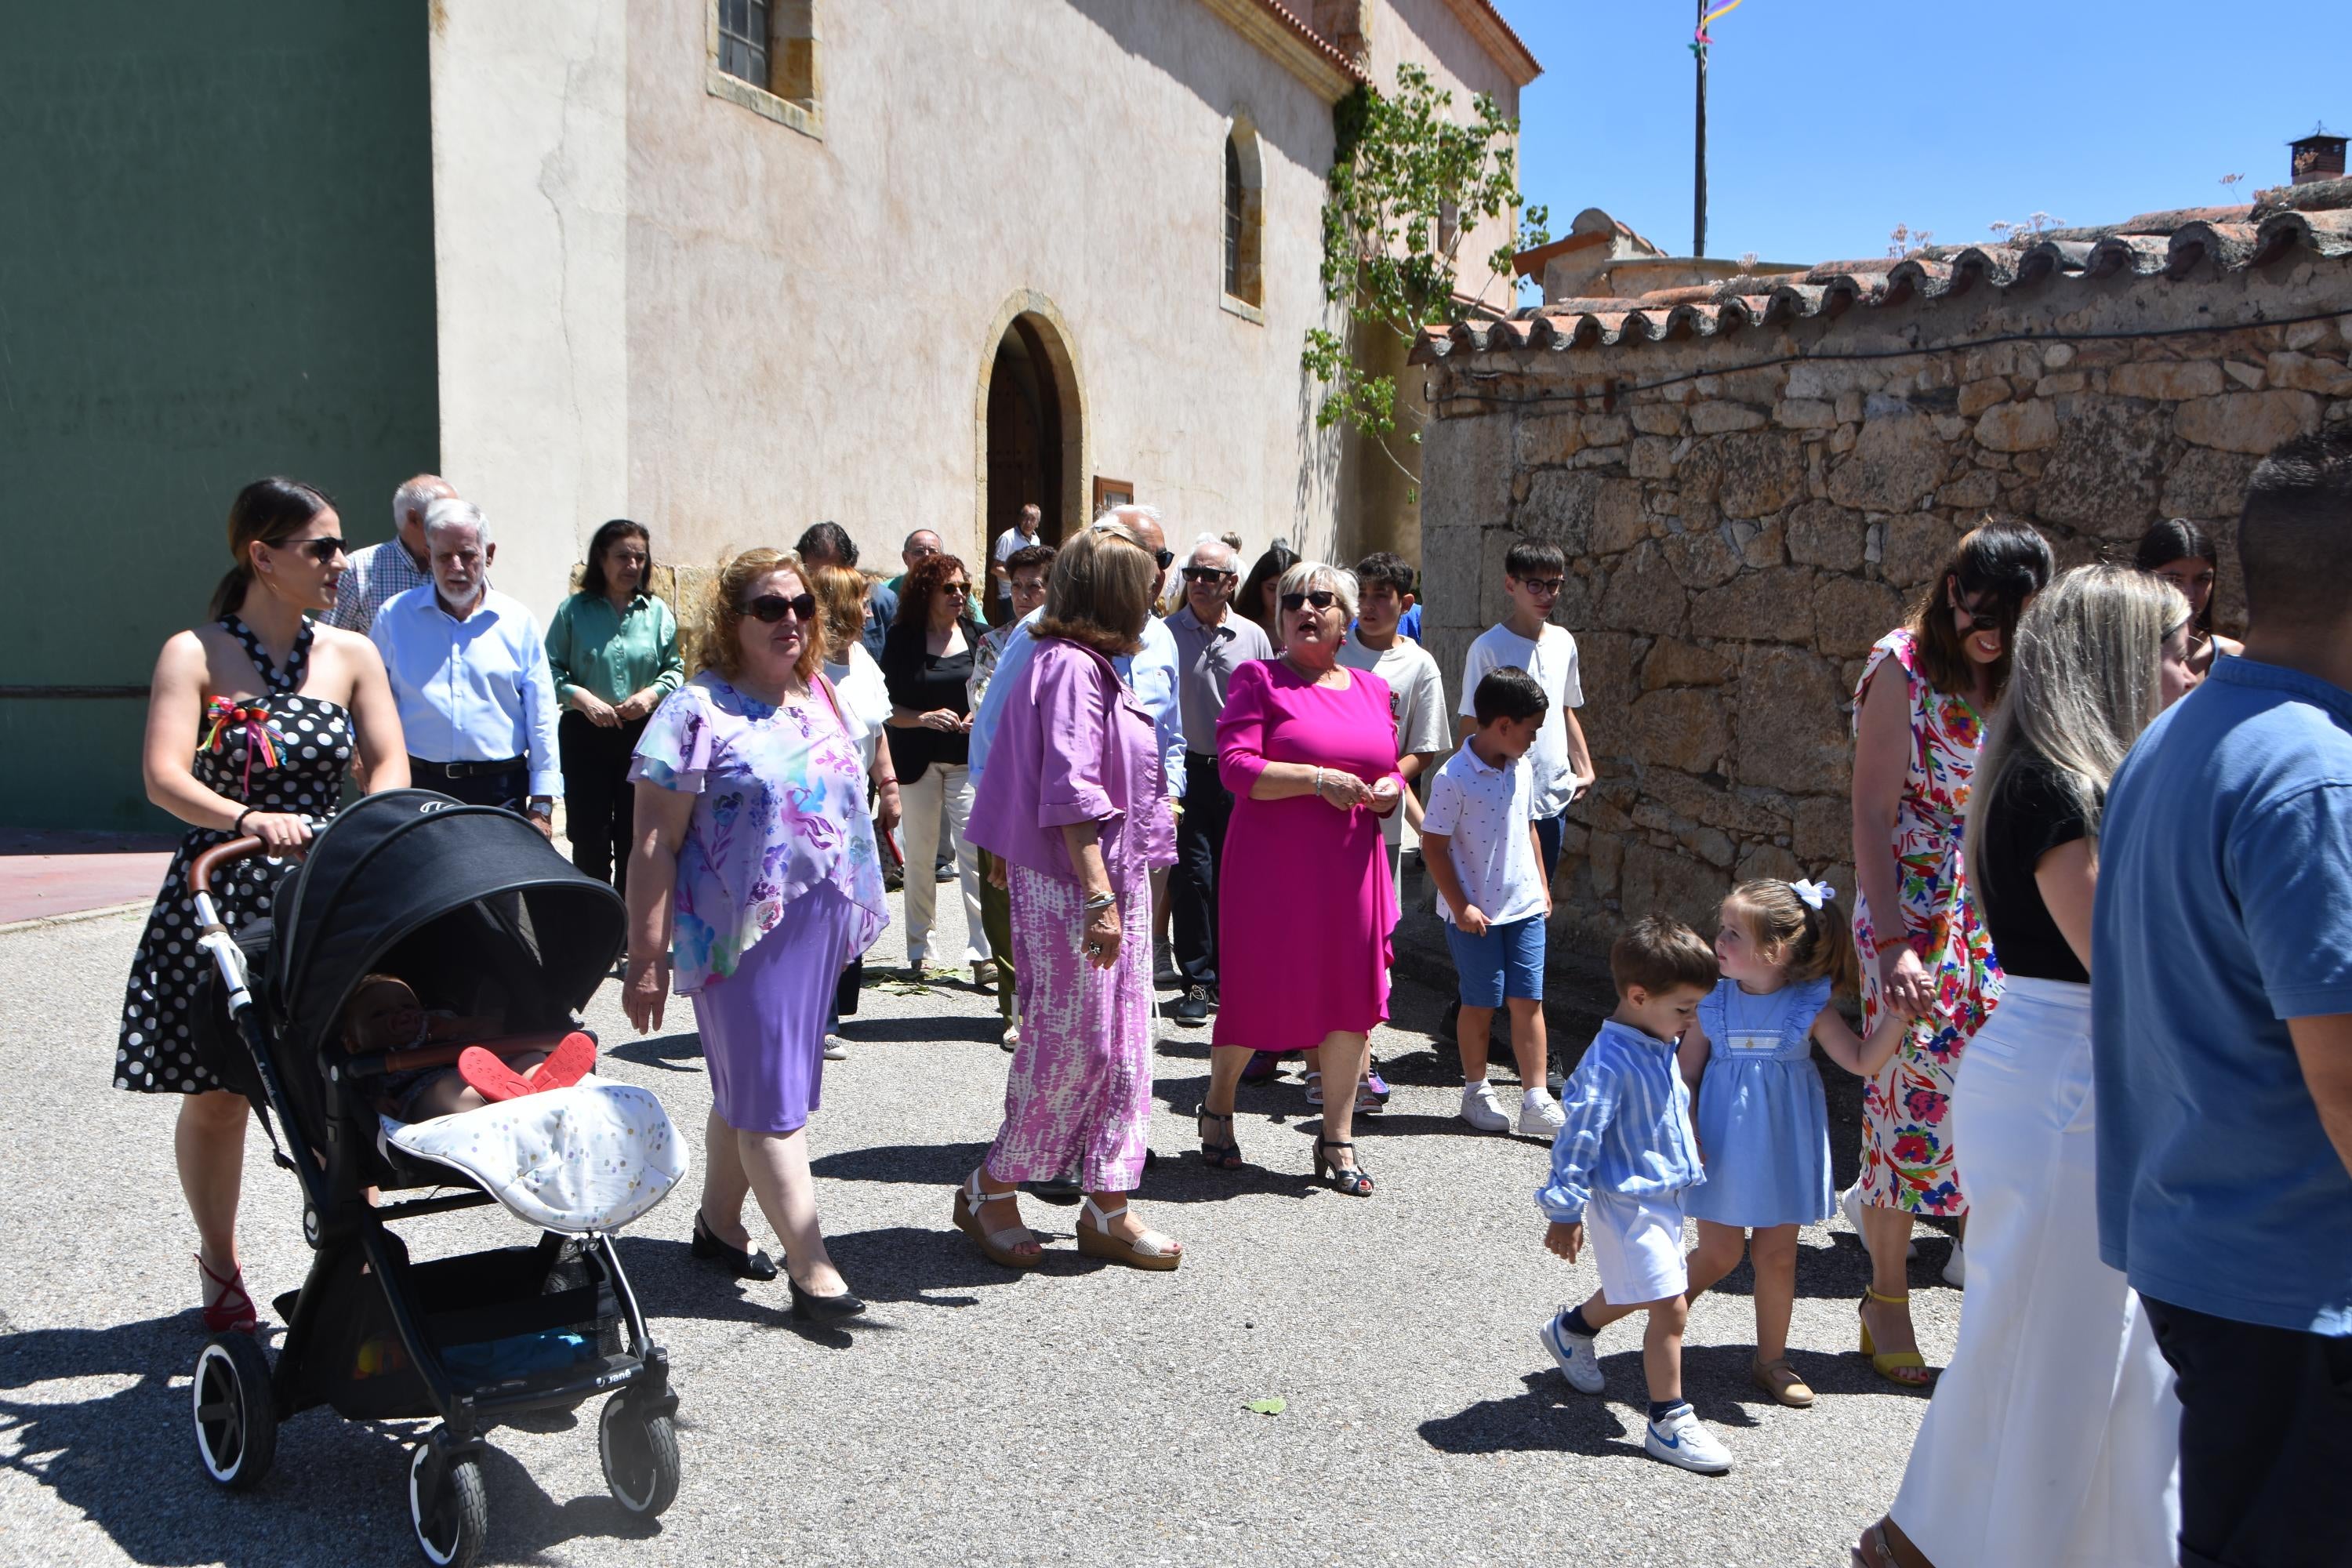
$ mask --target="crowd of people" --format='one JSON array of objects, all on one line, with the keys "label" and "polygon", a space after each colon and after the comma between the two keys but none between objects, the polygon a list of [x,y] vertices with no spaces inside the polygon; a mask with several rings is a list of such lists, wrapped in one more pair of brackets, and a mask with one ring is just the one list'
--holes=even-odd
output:
[{"label": "crowd of people", "polygon": [[[2320,1506],[2352,1433],[2352,433],[2337,428],[2283,447],[2254,472],[2236,542],[2252,628],[2243,647],[2214,632],[2217,544],[2180,519],[2150,527],[2129,560],[2063,571],[2032,526],[1992,521],[1968,534],[1864,664],[1853,698],[1853,890],[1765,877],[1726,888],[1712,935],[1637,909],[1609,955],[1617,1005],[1554,1098],[1543,1009],[1548,929],[1568,814],[1595,778],[1575,636],[1551,619],[1570,563],[1557,544],[1521,540],[1501,563],[1508,615],[1469,645],[1448,733],[1445,674],[1420,641],[1413,568],[1388,553],[1345,567],[1202,534],[1177,559],[1152,509],[1121,504],[1055,544],[1029,507],[973,570],[920,528],[885,582],[835,523],[727,561],[683,619],[657,595],[650,531],[608,521],[550,624],[494,588],[491,522],[435,475],[399,487],[391,541],[346,554],[340,514],[314,487],[269,478],[238,494],[210,620],[169,640],[157,664],[144,759],[151,796],[191,826],[133,961],[116,1082],[183,1095],[176,1146],[211,1329],[256,1327],[235,1247],[246,1105],[189,1048],[196,970],[185,875],[195,853],[236,836],[297,852],[353,782],[512,808],[551,834],[559,798],[575,864],[627,900],[623,1007],[641,1031],[688,997],[713,1092],[694,1255],[749,1280],[786,1276],[795,1316],[829,1321],[864,1310],[825,1249],[805,1135],[898,874],[909,970],[931,965],[938,885],[962,896],[966,970],[997,1001],[1009,1062],[1003,1119],[979,1165],[947,1196],[952,1222],[992,1263],[1033,1269],[1045,1248],[1020,1217],[1023,1191],[1079,1201],[1078,1250],[1141,1271],[1176,1270],[1185,1247],[1139,1217],[1158,1026],[1212,1028],[1199,1158],[1220,1173],[1245,1168],[1236,1090],[1298,1056],[1319,1115],[1313,1177],[1354,1198],[1381,1191],[1355,1139],[1390,1096],[1368,1047],[1387,1012],[1409,826],[1454,962],[1463,1125],[1549,1141],[1545,1246],[1572,1263],[1591,1249],[1600,1289],[1545,1321],[1539,1337],[1576,1391],[1605,1390],[1597,1336],[1640,1314],[1650,1454],[1699,1472],[1734,1461],[1683,1394],[1679,1352],[1696,1296],[1752,1263],[1755,1386],[1796,1409],[1818,1398],[1789,1360],[1800,1229],[1847,1209],[1869,1257],[1856,1339],[1879,1377],[1933,1393],[1899,1492],[1854,1548],[1859,1564],[2344,1563],[2347,1539]],[[1907,1307],[1918,1219],[1958,1229],[1944,1274],[1968,1292],[1950,1364],[1928,1365]],[[1818,1053],[1865,1083],[1858,1178],[1840,1197]],[[231,929],[269,914],[273,872],[248,859],[218,899]],[[1521,1093],[1514,1114],[1489,1076],[1498,1010]],[[784,1250],[781,1268],[745,1223],[748,1198]]]}]

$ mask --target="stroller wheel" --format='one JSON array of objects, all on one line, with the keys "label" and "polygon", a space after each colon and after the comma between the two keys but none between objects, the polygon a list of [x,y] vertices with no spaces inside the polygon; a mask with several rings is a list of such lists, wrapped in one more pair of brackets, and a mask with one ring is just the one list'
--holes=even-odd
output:
[{"label": "stroller wheel", "polygon": [[437,1568],[471,1568],[480,1558],[488,1530],[488,1500],[478,1460],[469,1454],[452,1457],[442,1452],[438,1429],[418,1444],[412,1456],[409,1497],[414,1532],[425,1557]]},{"label": "stroller wheel", "polygon": [[667,1414],[646,1414],[625,1390],[606,1402],[599,1422],[599,1451],[610,1493],[629,1513],[646,1517],[658,1516],[674,1502],[680,1481],[680,1463],[673,1420]]},{"label": "stroller wheel", "polygon": [[211,1338],[199,1352],[193,1375],[193,1413],[198,1455],[211,1480],[226,1489],[244,1491],[260,1484],[272,1464],[278,1426],[270,1364],[266,1351],[248,1334],[226,1331]]}]

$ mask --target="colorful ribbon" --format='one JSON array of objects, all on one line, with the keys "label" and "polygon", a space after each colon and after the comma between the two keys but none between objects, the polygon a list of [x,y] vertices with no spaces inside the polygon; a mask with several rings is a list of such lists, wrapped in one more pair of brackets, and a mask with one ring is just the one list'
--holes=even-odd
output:
[{"label": "colorful ribbon", "polygon": [[258,704],[244,705],[216,695],[206,710],[212,725],[203,742],[203,749],[218,755],[224,749],[232,725],[242,725],[247,742],[243,794],[250,799],[250,773],[257,752],[265,769],[281,766],[280,748],[287,744],[287,737],[276,725],[268,709]]},{"label": "colorful ribbon", "polygon": [[1745,0],[1729,0],[1728,4],[1723,5],[1703,16],[1695,30],[1694,40],[1688,47],[1696,57],[1714,42],[1707,30],[1710,24],[1735,10],[1742,4]]}]

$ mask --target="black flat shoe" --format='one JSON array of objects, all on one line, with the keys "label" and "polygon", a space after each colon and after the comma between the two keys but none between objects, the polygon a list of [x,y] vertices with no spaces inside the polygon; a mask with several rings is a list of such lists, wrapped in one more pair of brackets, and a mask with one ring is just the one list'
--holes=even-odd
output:
[{"label": "black flat shoe", "polygon": [[1023,1184],[1023,1190],[1046,1203],[1062,1206],[1076,1206],[1086,1194],[1079,1183],[1067,1176]]},{"label": "black flat shoe", "polygon": [[716,1262],[740,1279],[764,1282],[775,1279],[781,1271],[772,1258],[763,1250],[747,1251],[726,1246],[710,1234],[702,1215],[698,1212],[692,1232],[691,1251],[695,1258]]},{"label": "black flat shoe", "polygon": [[866,1310],[866,1304],[854,1294],[845,1290],[835,1296],[814,1296],[787,1276],[792,1302],[792,1316],[796,1321],[814,1322],[828,1322],[863,1315]]}]

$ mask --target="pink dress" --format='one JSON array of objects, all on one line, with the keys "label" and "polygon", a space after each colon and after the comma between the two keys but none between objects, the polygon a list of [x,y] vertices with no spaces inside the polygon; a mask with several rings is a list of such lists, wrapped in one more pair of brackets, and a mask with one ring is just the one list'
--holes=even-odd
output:
[{"label": "pink dress", "polygon": [[1388,684],[1368,671],[1351,670],[1346,689],[1312,686],[1279,659],[1245,663],[1235,671],[1217,729],[1220,776],[1235,798],[1222,857],[1219,895],[1221,985],[1213,1044],[1278,1051],[1315,1047],[1331,1032],[1366,1033],[1387,1017],[1389,942],[1398,911],[1384,852],[1381,818],[1363,807],[1342,813],[1313,795],[1265,802],[1249,798],[1252,786],[1269,763],[1299,763],[1353,773],[1368,782],[1397,776],[1397,734]]}]

